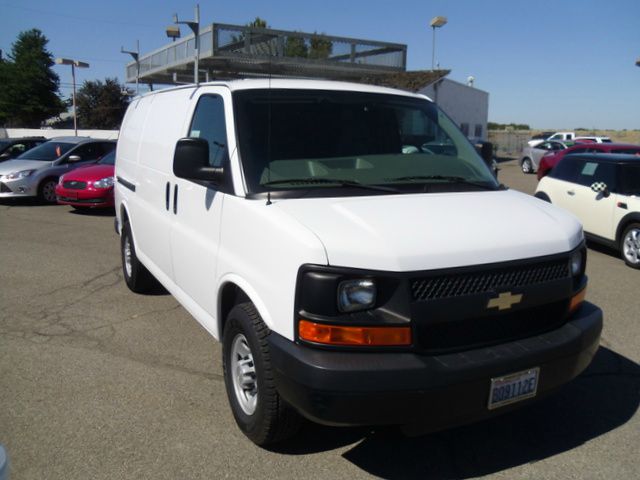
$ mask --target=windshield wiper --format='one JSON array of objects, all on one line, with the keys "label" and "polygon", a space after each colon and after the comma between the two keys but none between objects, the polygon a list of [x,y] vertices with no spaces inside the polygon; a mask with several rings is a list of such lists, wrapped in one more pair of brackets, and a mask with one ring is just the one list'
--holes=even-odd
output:
[{"label": "windshield wiper", "polygon": [[496,187],[489,184],[472,181],[460,176],[434,175],[417,175],[413,176],[406,176],[389,179],[391,181],[421,181],[428,182],[432,180],[438,180],[445,181],[449,183],[457,183],[474,186],[490,190],[501,189],[501,186]]},{"label": "windshield wiper", "polygon": [[303,184],[307,185],[320,184],[335,184],[341,187],[352,187],[378,191],[398,193],[398,190],[394,188],[368,184],[363,184],[354,180],[327,178],[318,178],[311,177],[307,178],[299,178],[275,180],[259,184],[262,186],[267,186],[287,184]]}]

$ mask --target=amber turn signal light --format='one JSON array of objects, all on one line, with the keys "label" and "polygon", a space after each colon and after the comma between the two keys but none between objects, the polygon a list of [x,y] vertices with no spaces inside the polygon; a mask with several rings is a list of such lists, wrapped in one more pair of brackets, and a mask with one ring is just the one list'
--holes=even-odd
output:
[{"label": "amber turn signal light", "polygon": [[587,288],[585,287],[581,290],[571,298],[570,306],[569,308],[569,312],[572,313],[579,308],[582,303],[584,302],[586,294]]},{"label": "amber turn signal light", "polygon": [[372,327],[350,326],[320,324],[306,320],[299,320],[299,337],[304,340],[316,343],[330,345],[351,345],[374,346],[407,346],[411,344],[411,331],[410,327]]}]

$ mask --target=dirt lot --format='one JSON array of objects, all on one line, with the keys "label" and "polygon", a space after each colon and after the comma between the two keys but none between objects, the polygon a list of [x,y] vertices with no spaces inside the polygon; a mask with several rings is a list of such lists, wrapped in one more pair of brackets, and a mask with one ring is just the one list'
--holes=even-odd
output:
[{"label": "dirt lot", "polygon": [[[487,422],[418,438],[405,438],[393,429],[336,429],[307,425],[296,440],[270,451],[257,448],[238,432],[228,407],[221,376],[220,347],[169,295],[137,296],[125,288],[120,269],[119,246],[110,214],[77,214],[67,207],[5,201],[0,205],[0,442],[6,446],[12,463],[12,479],[221,478],[362,478],[419,479],[484,477],[509,479],[638,478],[640,433],[640,371],[639,272],[626,267],[614,252],[590,248],[588,268],[590,283],[588,299],[605,309],[605,327],[600,351],[588,371],[552,397],[533,406]],[[502,164],[501,180],[510,186],[531,193],[535,187],[535,176],[524,176],[513,162]]]}]

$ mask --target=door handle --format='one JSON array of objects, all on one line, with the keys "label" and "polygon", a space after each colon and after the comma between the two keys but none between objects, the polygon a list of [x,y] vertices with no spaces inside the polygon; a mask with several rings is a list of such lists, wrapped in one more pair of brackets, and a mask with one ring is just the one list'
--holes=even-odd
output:
[{"label": "door handle", "polygon": [[176,183],[174,186],[173,211],[174,212],[172,213],[177,214],[178,193],[178,186]]},{"label": "door handle", "polygon": [[566,192],[568,193],[567,194],[572,196],[575,195],[575,191],[571,190],[570,190]]},{"label": "door handle", "polygon": [[170,207],[170,182],[168,182],[166,183],[165,194],[165,202],[166,210],[168,211]]}]

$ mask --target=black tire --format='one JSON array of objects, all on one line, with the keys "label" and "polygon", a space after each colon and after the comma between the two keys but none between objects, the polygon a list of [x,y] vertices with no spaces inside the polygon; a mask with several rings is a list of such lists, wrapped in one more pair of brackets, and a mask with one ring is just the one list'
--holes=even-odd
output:
[{"label": "black tire", "polygon": [[533,166],[533,164],[530,158],[526,157],[521,161],[521,166],[523,173],[527,174],[531,174],[534,173]]},{"label": "black tire", "polygon": [[41,202],[49,204],[53,204],[57,203],[55,192],[55,188],[58,181],[56,178],[50,178],[43,179],[38,188],[38,198]]},{"label": "black tire", "polygon": [[622,258],[629,267],[636,269],[640,269],[640,223],[632,223],[625,228],[620,240],[620,250]]},{"label": "black tire", "polygon": [[147,293],[152,291],[158,286],[158,282],[137,258],[135,251],[135,247],[129,222],[124,222],[121,238],[121,255],[123,275],[126,284],[130,290],[136,293]]},{"label": "black tire", "polygon": [[[229,313],[224,328],[222,347],[224,380],[231,409],[237,424],[241,430],[251,441],[260,446],[265,446],[279,442],[291,437],[298,431],[301,421],[299,414],[283,401],[276,388],[273,376],[267,339],[270,332],[252,303],[237,304]],[[249,356],[240,359],[234,346],[237,342],[243,343],[249,350]],[[246,404],[242,398],[255,398],[253,410],[248,413],[241,404]],[[243,362],[250,370],[241,376],[233,369]],[[245,388],[239,378],[247,378],[250,385]],[[236,388],[241,389],[242,393],[237,393]],[[255,392],[255,397],[251,397],[251,392]]]}]

